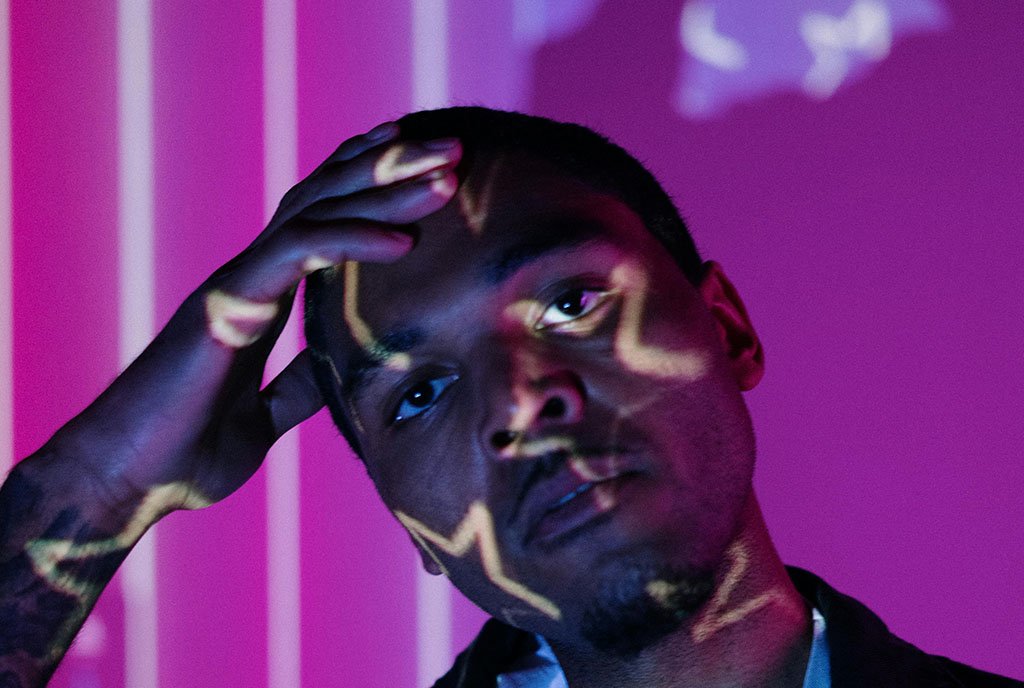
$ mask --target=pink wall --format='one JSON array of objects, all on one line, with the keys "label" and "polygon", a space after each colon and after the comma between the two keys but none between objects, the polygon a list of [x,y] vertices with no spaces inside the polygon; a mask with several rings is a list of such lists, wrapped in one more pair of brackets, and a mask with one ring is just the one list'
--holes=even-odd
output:
[{"label": "pink wall", "polygon": [[[687,5],[713,10],[715,32],[747,57],[741,69],[708,66],[679,45],[681,1],[502,0],[486,4],[447,0],[447,33],[437,28],[448,66],[439,102],[492,104],[593,124],[647,161],[676,198],[706,255],[721,261],[744,295],[768,351],[768,375],[749,398],[759,438],[758,490],[784,560],[810,568],[875,609],[901,635],[926,649],[1022,679],[1024,524],[1024,429],[1018,396],[1024,384],[1019,342],[1024,315],[1024,204],[1020,125],[1024,119],[1017,5],[946,0],[786,0],[773,18],[759,4],[714,0]],[[19,459],[34,450],[117,374],[118,256],[117,6],[115,0],[90,0],[69,11],[52,4],[12,1],[8,26],[11,39],[12,236],[13,300],[14,379],[14,451]],[[264,214],[262,0],[152,3],[155,319],[164,323],[180,299],[259,231]],[[378,503],[363,472],[322,414],[301,431],[301,684],[321,686],[416,686],[418,633],[416,614],[416,561],[406,536]],[[158,685],[268,686],[266,475],[262,472],[233,498],[204,511],[170,517],[157,530]],[[343,138],[415,105],[414,0],[336,2],[300,0],[296,7],[298,160],[300,174],[309,170]],[[811,10],[854,22],[852,7],[883,7],[892,36],[887,56],[874,55],[867,43],[847,50],[849,77],[825,100],[806,96],[800,81],[812,62],[797,21]],[[126,645],[122,588],[114,584],[102,598],[94,625],[61,668],[54,686],[122,686]],[[455,596],[451,649],[467,643],[483,617]],[[714,105],[700,116],[680,104],[688,87]]]}]

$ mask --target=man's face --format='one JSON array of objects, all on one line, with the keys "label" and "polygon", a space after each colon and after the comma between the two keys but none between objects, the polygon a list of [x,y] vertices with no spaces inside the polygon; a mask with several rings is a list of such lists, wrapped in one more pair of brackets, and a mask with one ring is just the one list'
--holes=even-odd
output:
[{"label": "man's face", "polygon": [[754,441],[722,320],[629,207],[539,160],[514,153],[479,161],[450,204],[420,222],[417,248],[393,265],[346,265],[345,287],[327,298],[330,354],[343,380],[359,379],[347,392],[348,411],[359,436],[368,470],[386,504],[412,533],[431,569],[444,569],[459,589],[492,615],[560,642],[576,642],[588,626],[617,623],[614,617],[642,597],[650,604],[690,606],[707,594],[709,580],[736,528],[751,485]]}]

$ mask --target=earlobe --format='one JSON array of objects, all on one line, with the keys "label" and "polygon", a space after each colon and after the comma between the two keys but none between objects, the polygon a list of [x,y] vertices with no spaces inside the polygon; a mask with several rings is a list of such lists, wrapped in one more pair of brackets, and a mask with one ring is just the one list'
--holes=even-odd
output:
[{"label": "earlobe", "polygon": [[764,351],[737,290],[717,262],[711,261],[704,264],[704,271],[698,290],[715,322],[723,350],[731,362],[733,371],[740,389],[746,391],[756,386],[764,375]]},{"label": "earlobe", "polygon": [[428,573],[436,576],[444,573],[440,564],[425,547],[414,538],[411,539],[420,556],[424,570]]}]

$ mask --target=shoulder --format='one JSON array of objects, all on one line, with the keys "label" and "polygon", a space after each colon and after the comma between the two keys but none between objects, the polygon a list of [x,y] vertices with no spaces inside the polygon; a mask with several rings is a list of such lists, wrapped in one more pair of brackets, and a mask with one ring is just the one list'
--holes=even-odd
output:
[{"label": "shoulder", "polygon": [[536,652],[538,645],[536,638],[533,634],[520,630],[494,619],[489,619],[475,639],[457,658],[452,668],[434,684],[434,688],[491,688],[497,685],[497,676],[521,657]]},{"label": "shoulder", "polygon": [[[1024,682],[986,672],[941,656],[929,654],[893,634],[882,620],[862,603],[837,591],[813,573],[794,567],[786,567],[795,586],[809,604],[820,610],[825,619],[832,688],[861,688],[865,686],[883,686],[895,688],[1024,688]],[[435,683],[434,688],[495,688],[499,675],[521,658],[537,651],[538,643],[534,635],[491,618],[484,626],[473,643],[460,654],[451,670]]]},{"label": "shoulder", "polygon": [[862,603],[837,591],[812,573],[795,567],[787,567],[790,576],[798,590],[808,602],[818,608],[825,618],[833,688],[843,688],[867,685],[905,687],[927,686],[937,688],[1024,688],[1024,683],[976,669],[942,656],[931,655],[893,634],[882,620]]}]

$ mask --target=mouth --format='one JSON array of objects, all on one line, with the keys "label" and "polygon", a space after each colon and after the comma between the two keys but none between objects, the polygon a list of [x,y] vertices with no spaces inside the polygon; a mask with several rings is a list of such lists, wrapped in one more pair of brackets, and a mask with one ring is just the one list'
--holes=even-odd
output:
[{"label": "mouth", "polygon": [[527,488],[521,502],[521,522],[524,548],[534,544],[543,546],[564,540],[588,526],[606,518],[619,503],[621,489],[639,475],[639,471],[625,465],[622,455],[617,453],[565,458],[560,468],[548,476],[539,479]]}]

